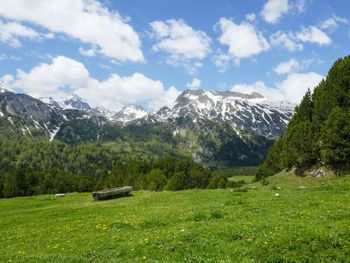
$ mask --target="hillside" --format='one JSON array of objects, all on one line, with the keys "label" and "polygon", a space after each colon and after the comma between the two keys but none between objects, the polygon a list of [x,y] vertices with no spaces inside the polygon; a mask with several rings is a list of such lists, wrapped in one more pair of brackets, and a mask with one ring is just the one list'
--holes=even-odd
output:
[{"label": "hillside", "polygon": [[286,168],[290,169],[295,166],[297,174],[303,175],[305,171],[313,167],[325,166],[333,170],[337,173],[342,173],[350,170],[350,55],[341,59],[337,60],[329,71],[327,77],[315,88],[313,92],[308,91],[303,98],[302,102],[296,107],[296,111],[289,123],[285,132],[272,147],[269,151],[266,161],[260,167],[257,173],[258,180],[272,175]]},{"label": "hillside", "polygon": [[130,105],[117,112],[112,112],[100,107],[93,107],[76,95],[67,98],[55,99],[50,97],[37,99],[25,94],[18,94],[2,88],[0,94],[0,134],[7,138],[11,138],[21,136],[29,138],[42,138],[51,141],[55,139],[71,145],[89,143],[116,145],[125,159],[132,159],[136,157],[130,153],[142,153],[142,159],[155,159],[166,156],[172,156],[192,158],[197,162],[212,167],[253,166],[260,164],[265,157],[268,149],[277,137],[282,134],[292,114],[294,105],[286,102],[273,102],[256,93],[248,94],[228,91],[186,90],[179,95],[172,108],[163,107],[157,112],[147,113],[141,106]]},{"label": "hillside", "polygon": [[[211,190],[190,190],[178,192],[134,192],[133,196],[100,202],[93,201],[90,193],[68,194],[63,198],[56,198],[51,195],[5,199],[0,199],[0,262],[172,262],[308,262],[311,257],[314,262],[347,262],[350,256],[349,204],[350,192],[350,177],[306,178],[298,178],[293,175],[281,174],[272,178],[269,186],[255,184],[256,190],[249,187],[239,189]],[[304,185],[306,189],[298,190],[298,185]]]}]

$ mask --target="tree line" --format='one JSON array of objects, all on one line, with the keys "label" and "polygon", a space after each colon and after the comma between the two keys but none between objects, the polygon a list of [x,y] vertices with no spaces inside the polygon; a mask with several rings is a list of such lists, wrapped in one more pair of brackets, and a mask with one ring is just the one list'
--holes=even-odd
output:
[{"label": "tree line", "polygon": [[8,197],[65,192],[84,192],[119,186],[130,185],[137,189],[142,189],[154,191],[167,190],[181,190],[195,188],[225,188],[231,186],[227,179],[227,175],[223,172],[211,170],[196,163],[189,159],[179,159],[171,157],[151,160],[131,159],[122,159],[113,147],[107,144],[93,143],[84,143],[71,145],[58,141],[49,142],[45,139],[35,138],[30,139],[22,136],[8,138],[0,135],[0,197]]},{"label": "tree line", "polygon": [[260,180],[276,173],[286,168],[288,169],[295,168],[298,175],[303,175],[306,170],[315,166],[326,166],[338,173],[346,172],[350,170],[350,56],[337,60],[329,71],[327,77],[314,89],[313,94],[309,89],[296,109],[295,112],[285,132],[270,149],[265,162],[259,168],[256,175],[256,179]]}]

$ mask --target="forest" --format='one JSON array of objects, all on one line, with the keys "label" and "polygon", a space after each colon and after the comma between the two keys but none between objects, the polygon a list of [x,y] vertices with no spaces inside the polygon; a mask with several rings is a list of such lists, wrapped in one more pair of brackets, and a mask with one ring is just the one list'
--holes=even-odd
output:
[{"label": "forest", "polygon": [[256,175],[257,181],[275,174],[284,169],[288,169],[295,168],[298,175],[303,175],[306,170],[316,166],[324,166],[330,168],[337,174],[342,174],[348,172],[350,168],[350,55],[336,61],[329,71],[327,76],[312,92],[308,90],[294,114],[285,132],[270,149],[265,162],[259,168]]},{"label": "forest", "polygon": [[75,144],[71,145],[58,141],[50,142],[41,138],[30,139],[26,137],[21,136],[14,138],[0,137],[0,197],[9,197],[64,192],[83,192],[126,185],[130,185],[137,189],[141,189],[153,191],[168,190],[180,190],[194,188],[222,188],[238,186],[237,182],[228,182],[226,170],[213,171],[198,164],[189,159],[182,159],[171,157],[143,160],[135,158],[125,159],[120,155],[109,144],[89,143]]}]

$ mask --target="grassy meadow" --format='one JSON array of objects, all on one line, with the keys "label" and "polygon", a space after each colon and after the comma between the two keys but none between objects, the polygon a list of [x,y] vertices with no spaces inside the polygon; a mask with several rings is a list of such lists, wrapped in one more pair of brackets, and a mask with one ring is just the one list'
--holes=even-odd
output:
[{"label": "grassy meadow", "polygon": [[[128,197],[104,201],[93,201],[90,193],[71,193],[62,198],[47,195],[6,199],[0,199],[0,262],[350,262],[350,177],[329,178],[316,180],[315,178],[297,178],[290,174],[282,173],[269,179],[269,183],[266,187],[258,183],[247,185],[240,189],[210,190],[191,190],[175,192],[151,192],[139,191]],[[298,189],[301,184],[306,189]]]}]

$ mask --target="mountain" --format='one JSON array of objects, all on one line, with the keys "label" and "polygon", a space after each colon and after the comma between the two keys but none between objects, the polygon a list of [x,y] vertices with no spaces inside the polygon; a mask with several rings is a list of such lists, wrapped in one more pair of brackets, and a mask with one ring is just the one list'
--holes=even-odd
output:
[{"label": "mountain", "polygon": [[130,104],[132,105],[125,106],[123,109],[116,113],[110,118],[113,119],[113,120],[125,123],[138,119],[140,119],[148,115],[148,112],[144,110],[141,106],[134,105]]},{"label": "mountain", "polygon": [[155,113],[148,113],[140,106],[130,105],[115,113],[106,110],[101,107],[94,108],[80,98],[75,95],[66,99],[56,100],[49,98],[36,99],[24,94],[18,94],[8,91],[0,92],[0,134],[8,135],[13,134],[21,134],[32,137],[42,136],[63,141],[70,144],[85,142],[112,142],[118,145],[123,153],[131,156],[133,152],[143,149],[155,156],[169,155],[178,156],[190,156],[198,162],[213,166],[229,166],[258,165],[265,157],[268,149],[276,138],[283,132],[293,111],[293,105],[281,102],[273,103],[257,93],[247,94],[227,91],[185,90],[177,99],[172,108],[164,107]]},{"label": "mountain", "polygon": [[[336,61],[329,71],[327,77],[314,89],[313,93],[307,92],[298,106],[284,134],[278,140],[269,151],[266,161],[260,167],[257,173],[257,179],[261,179],[274,174],[286,168],[288,169],[295,168],[297,174],[302,175],[310,170],[322,168],[321,170],[330,169],[338,173],[343,173],[350,170],[350,64],[350,55]],[[317,176],[323,176],[325,172],[317,172]]]},{"label": "mountain", "polygon": [[49,105],[56,108],[63,110],[79,110],[94,115],[106,117],[107,119],[111,119],[112,117],[115,113],[106,109],[101,106],[93,108],[85,101],[77,95],[73,94],[67,98],[63,98],[55,99],[51,97],[43,97],[39,98],[40,100]]},{"label": "mountain", "polygon": [[229,91],[188,90],[181,93],[178,97],[172,110],[164,107],[157,112],[161,120],[165,120],[170,121],[180,117],[188,116],[194,119],[199,118],[203,118],[220,121],[230,124],[237,133],[239,135],[243,133],[251,133],[270,138],[275,138],[282,134],[294,110],[294,105],[286,102],[273,102],[268,100],[258,93],[246,94]]}]

